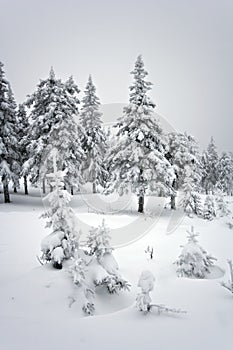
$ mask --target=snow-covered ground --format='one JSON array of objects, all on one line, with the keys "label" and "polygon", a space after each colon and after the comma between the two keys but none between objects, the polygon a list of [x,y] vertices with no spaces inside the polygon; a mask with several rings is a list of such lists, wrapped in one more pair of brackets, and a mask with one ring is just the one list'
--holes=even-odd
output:
[{"label": "snow-covered ground", "polygon": [[[35,191],[27,197],[20,194],[12,195],[12,203],[7,205],[0,203],[0,346],[0,350],[83,349],[143,349],[228,350],[232,349],[233,317],[233,296],[219,282],[230,279],[226,260],[233,257],[233,232],[225,223],[231,219],[223,218],[209,222],[201,219],[180,218],[172,218],[169,210],[163,208],[164,202],[155,198],[148,200],[149,209],[145,215],[138,215],[136,211],[136,202],[130,200],[123,210],[110,211],[105,215],[87,204],[88,200],[81,195],[76,195],[71,203],[79,219],[84,241],[87,227],[99,225],[104,217],[108,226],[112,229],[113,242],[116,247],[114,254],[119,264],[121,275],[131,283],[131,292],[123,292],[119,295],[109,295],[99,289],[95,298],[96,316],[83,317],[78,302],[72,303],[74,287],[66,268],[57,271],[49,266],[40,266],[36,256],[40,253],[40,242],[49,232],[44,228],[45,220],[39,218],[44,209],[40,195]],[[200,279],[177,278],[174,263],[181,251],[180,245],[186,244],[186,231],[192,224],[200,234],[199,242],[207,251],[218,259],[208,279]],[[137,283],[143,269],[152,271],[156,279],[155,288],[151,294],[154,303],[187,310],[187,314],[161,314],[151,313],[147,315],[138,312],[135,307],[135,301],[138,291]],[[145,251],[148,245],[154,247],[154,259],[150,260]],[[172,219],[177,224],[169,231],[167,226],[172,225]]]}]

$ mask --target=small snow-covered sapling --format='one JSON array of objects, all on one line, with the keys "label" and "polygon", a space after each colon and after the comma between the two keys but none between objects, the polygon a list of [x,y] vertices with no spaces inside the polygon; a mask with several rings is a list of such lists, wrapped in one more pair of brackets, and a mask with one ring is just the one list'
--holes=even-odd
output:
[{"label": "small snow-covered sapling", "polygon": [[188,241],[186,245],[182,246],[182,250],[178,260],[174,262],[177,266],[177,275],[180,277],[186,277],[205,278],[206,274],[210,272],[209,267],[213,265],[213,261],[217,259],[208,254],[198,243],[197,237],[199,234],[194,232],[194,228],[195,227],[191,226],[191,232],[187,231],[188,235]]}]

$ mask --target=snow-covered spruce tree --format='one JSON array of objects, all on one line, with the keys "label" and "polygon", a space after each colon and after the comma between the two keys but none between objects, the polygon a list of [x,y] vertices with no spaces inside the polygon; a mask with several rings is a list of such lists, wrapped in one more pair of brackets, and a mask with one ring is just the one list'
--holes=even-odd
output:
[{"label": "snow-covered spruce tree", "polygon": [[[51,172],[52,165],[44,161],[47,155],[54,146],[59,150],[57,157],[58,168],[62,170],[66,169],[66,173],[64,179],[65,186],[72,189],[72,186],[77,186],[81,181],[81,166],[83,157],[83,153],[80,141],[82,134],[81,130],[74,118],[78,113],[78,107],[79,101],[77,97],[79,90],[71,77],[67,82],[62,83],[61,80],[56,78],[52,68],[48,79],[40,81],[35,92],[28,99],[26,104],[31,107],[30,116],[31,123],[30,130],[30,143],[27,149],[29,153],[29,158],[24,167],[25,171],[30,171],[30,179],[33,184],[37,185],[40,180],[45,180],[46,174]],[[43,185],[43,193],[45,189]]]},{"label": "snow-covered spruce tree", "polygon": [[177,265],[177,275],[180,277],[186,277],[205,278],[206,274],[210,273],[209,267],[213,265],[213,261],[217,259],[208,254],[198,243],[197,237],[199,234],[194,232],[194,229],[192,225],[191,232],[187,231],[188,235],[188,241],[186,245],[182,246],[182,250],[178,260],[174,263]]},{"label": "snow-covered spruce tree", "polygon": [[135,77],[133,83],[130,87],[129,105],[123,109],[123,116],[119,119],[117,124],[118,130],[117,134],[118,140],[117,144],[113,147],[107,155],[110,178],[107,188],[106,193],[114,191],[116,189],[120,195],[130,190],[138,195],[138,212],[144,212],[144,197],[147,190],[154,192],[156,191],[167,195],[171,193],[171,183],[174,176],[172,169],[169,162],[165,157],[166,149],[166,140],[162,130],[158,122],[153,115],[153,110],[155,105],[148,96],[152,84],[146,80],[147,73],[144,68],[144,64],[141,56],[137,57],[134,70],[130,73]]},{"label": "snow-covered spruce tree", "polygon": [[185,167],[189,165],[192,169],[193,174],[194,182],[198,182],[198,178],[200,177],[200,156],[198,146],[194,138],[186,133],[179,133],[173,132],[168,134],[168,152],[166,153],[166,157],[169,161],[174,169],[175,177],[172,184],[174,191],[171,196],[171,208],[175,209],[176,205],[175,200],[176,195],[176,191],[180,189],[183,186],[185,178]]},{"label": "snow-covered spruce tree", "polygon": [[231,154],[232,153],[223,152],[220,158],[219,157],[218,168],[218,178],[217,187],[225,193],[225,194],[230,196],[233,195],[233,158]]},{"label": "snow-covered spruce tree", "polygon": [[204,203],[203,216],[203,218],[207,220],[212,220],[215,216],[216,218],[216,212],[215,201],[214,196],[208,195],[207,195]]},{"label": "snow-covered spruce tree", "polygon": [[230,271],[230,279],[226,284],[225,282],[221,282],[221,285],[227,289],[233,294],[233,264],[232,260],[230,260],[226,261],[228,262]]},{"label": "snow-covered spruce tree", "polygon": [[94,271],[93,276],[94,285],[97,287],[102,286],[106,287],[109,293],[111,294],[120,292],[122,290],[129,290],[130,286],[128,282],[124,279],[123,279],[119,273],[119,268],[117,263],[112,253],[113,249],[111,246],[110,241],[109,228],[105,224],[104,219],[102,223],[98,228],[94,228],[90,230],[87,242],[87,246],[89,250],[89,254],[93,257],[92,264],[89,264],[89,269]]},{"label": "snow-covered spruce tree", "polygon": [[5,78],[5,74],[3,69],[3,65],[0,61],[0,177],[3,185],[4,199],[5,203],[10,203],[9,184],[11,180],[15,186],[18,185],[19,175],[19,162],[17,148],[16,121],[15,105],[12,92],[10,86],[8,82]]},{"label": "snow-covered spruce tree", "polygon": [[12,175],[13,173],[12,179],[14,191],[16,194],[18,187],[19,189],[19,180],[21,171],[20,156],[20,150],[18,146],[19,139],[18,136],[19,131],[19,127],[17,119],[17,114],[16,110],[17,106],[9,81],[8,84],[8,93],[7,91],[8,98],[9,110],[11,111],[12,115],[14,134],[17,138],[17,142],[16,143],[12,145],[12,150],[13,148],[15,154],[15,158],[13,159],[12,160]]},{"label": "snow-covered spruce tree", "polygon": [[214,194],[217,181],[218,181],[218,159],[219,159],[216,146],[213,137],[211,137],[211,139],[206,151],[203,152],[202,159],[202,182],[203,190],[204,188],[206,194]]},{"label": "snow-covered spruce tree", "polygon": [[26,112],[25,107],[23,104],[19,104],[17,114],[18,132],[17,136],[18,140],[18,147],[20,155],[21,173],[23,175],[24,183],[24,189],[26,196],[28,193],[28,185],[27,181],[28,173],[22,168],[24,163],[28,160],[28,155],[27,148],[29,144],[30,140],[29,127],[29,120],[28,120]]},{"label": "snow-covered spruce tree", "polygon": [[54,149],[51,152],[51,156],[53,160],[53,173],[47,175],[48,180],[52,190],[44,199],[44,200],[49,202],[50,208],[42,217],[48,219],[46,227],[52,227],[52,233],[43,239],[41,244],[42,256],[41,261],[48,262],[46,261],[51,261],[54,267],[60,269],[62,268],[62,263],[64,259],[68,259],[73,256],[75,248],[77,248],[79,235],[76,218],[73,210],[69,205],[72,196],[64,189],[64,179],[66,171],[57,170],[57,166],[60,162],[57,162],[59,151],[60,150]]},{"label": "snow-covered spruce tree", "polygon": [[102,127],[101,114],[99,111],[100,104],[99,99],[96,94],[96,88],[90,75],[84,93],[86,94],[82,100],[83,104],[80,115],[80,121],[84,131],[86,132],[83,135],[82,142],[82,146],[84,150],[85,154],[85,161],[83,166],[84,178],[87,182],[92,182],[93,186],[93,193],[96,193],[98,184],[104,185],[103,184],[106,177],[106,170],[104,167],[104,158],[106,150],[106,136],[104,131]]},{"label": "snow-covered spruce tree", "polygon": [[198,192],[198,187],[191,167],[187,165],[185,167],[185,172],[183,184],[183,195],[180,201],[180,205],[184,208],[184,210],[189,216],[194,213],[195,215],[202,216],[202,205],[200,196]]}]

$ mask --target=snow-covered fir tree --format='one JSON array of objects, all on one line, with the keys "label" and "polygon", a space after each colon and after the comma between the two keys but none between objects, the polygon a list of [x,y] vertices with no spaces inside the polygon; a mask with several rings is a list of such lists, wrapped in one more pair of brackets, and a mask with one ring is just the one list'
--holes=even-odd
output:
[{"label": "snow-covered fir tree", "polygon": [[82,146],[84,150],[86,158],[83,168],[84,174],[84,178],[87,182],[91,182],[93,185],[93,193],[96,193],[98,184],[103,185],[107,175],[106,170],[104,166],[104,160],[106,149],[106,136],[102,126],[101,115],[99,108],[100,104],[99,99],[96,94],[96,88],[94,84],[90,75],[87,83],[85,91],[84,90],[85,95],[82,101],[83,104],[80,115],[80,121],[82,126],[85,131],[82,140]]},{"label": "snow-covered fir tree", "polygon": [[17,136],[18,140],[18,148],[20,155],[21,174],[23,175],[24,181],[24,189],[26,196],[28,193],[28,185],[27,181],[28,173],[25,171],[24,173],[23,165],[28,159],[28,155],[27,148],[29,144],[30,140],[29,127],[29,122],[26,111],[25,107],[23,104],[19,104],[17,114],[18,132]]},{"label": "snow-covered fir tree", "polygon": [[16,105],[14,100],[13,95],[9,82],[6,80],[5,75],[3,68],[3,65],[0,61],[0,176],[3,186],[4,198],[5,204],[10,202],[9,186],[9,182],[12,180],[14,187],[18,186],[20,167],[19,162],[19,155],[17,149],[16,110],[15,112]]},{"label": "snow-covered fir tree", "polygon": [[77,248],[79,233],[77,225],[77,221],[73,210],[69,205],[72,196],[64,189],[64,179],[66,171],[57,170],[58,162],[57,162],[59,150],[53,149],[51,152],[51,157],[53,161],[53,173],[47,175],[48,180],[52,190],[44,199],[44,201],[48,201],[50,205],[50,209],[41,217],[48,219],[46,227],[51,227],[53,232],[43,239],[41,244],[42,256],[41,261],[51,261],[54,267],[61,269],[63,260],[68,259],[73,256],[75,248]]},{"label": "snow-covered fir tree", "polygon": [[203,190],[204,188],[206,194],[214,194],[217,181],[218,181],[218,155],[216,146],[213,137],[211,137],[211,139],[206,151],[203,152],[202,159],[202,182]]},{"label": "snow-covered fir tree", "polygon": [[186,245],[182,246],[182,250],[178,260],[174,263],[177,265],[177,275],[180,277],[186,277],[205,278],[208,273],[210,273],[210,268],[213,264],[216,259],[207,253],[198,243],[197,237],[199,234],[194,232],[194,229],[192,225],[191,231],[187,231],[188,235],[188,241]]},{"label": "snow-covered fir tree", "polygon": [[223,152],[220,158],[219,157],[218,168],[218,178],[217,187],[223,192],[227,195],[232,196],[233,194],[233,158],[231,153]]},{"label": "snow-covered fir tree", "polygon": [[[74,117],[78,115],[78,107],[79,101],[77,97],[79,90],[71,77],[66,83],[62,83],[61,80],[56,78],[52,68],[48,79],[40,81],[36,91],[27,99],[27,105],[31,107],[30,116],[31,123],[30,130],[30,143],[28,147],[29,158],[24,167],[26,171],[30,171],[30,179],[33,184],[38,184],[39,180],[45,179],[46,174],[51,172],[52,165],[47,162],[47,155],[54,146],[59,150],[57,162],[60,170],[66,169],[66,173],[64,179],[65,186],[72,190],[73,186],[78,186],[82,180],[81,173],[81,166],[83,158],[83,153],[80,140],[83,134]],[[45,188],[42,189],[45,193]]]},{"label": "snow-covered fir tree", "polygon": [[203,216],[203,218],[207,220],[212,220],[215,216],[216,218],[216,209],[215,200],[214,196],[210,195],[207,195],[204,203]]},{"label": "snow-covered fir tree", "polygon": [[116,126],[118,130],[117,134],[118,140],[117,144],[112,148],[107,156],[110,176],[110,180],[107,187],[107,192],[111,192],[117,190],[120,195],[126,193],[130,190],[138,195],[138,212],[144,212],[144,197],[147,190],[165,195],[170,194],[172,190],[171,185],[174,175],[169,161],[165,158],[166,148],[166,140],[162,130],[158,122],[153,115],[153,110],[155,105],[148,96],[152,84],[146,80],[147,73],[141,56],[138,56],[134,69],[131,73],[134,79],[133,83],[130,88],[129,104],[124,108],[122,117],[118,119]]},{"label": "snow-covered fir tree", "polygon": [[171,208],[175,210],[175,197],[176,191],[180,189],[184,185],[185,175],[185,167],[189,165],[192,169],[194,181],[197,183],[200,177],[200,155],[197,143],[194,138],[186,133],[179,133],[173,132],[168,135],[168,141],[169,145],[168,150],[166,157],[169,161],[174,169],[175,177],[172,184],[174,191],[171,197]]},{"label": "snow-covered fir tree", "polygon": [[191,166],[186,165],[185,167],[185,171],[183,185],[182,190],[183,188],[182,198],[181,196],[180,204],[184,209],[184,210],[189,216],[193,214],[200,216],[202,215],[202,207],[201,198],[198,192],[198,187],[196,183],[194,174],[192,170]]},{"label": "snow-covered fir tree", "polygon": [[106,220],[102,220],[102,225],[96,228],[94,226],[89,232],[87,243],[91,255],[95,254],[100,263],[103,257],[106,253],[111,253],[113,249],[111,246],[110,241],[111,240],[110,233],[110,229],[106,226],[105,221]]}]

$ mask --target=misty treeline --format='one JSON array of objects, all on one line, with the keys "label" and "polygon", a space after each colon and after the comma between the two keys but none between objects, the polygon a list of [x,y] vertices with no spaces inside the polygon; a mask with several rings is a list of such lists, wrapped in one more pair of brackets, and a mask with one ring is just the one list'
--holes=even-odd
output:
[{"label": "misty treeline", "polygon": [[101,120],[100,103],[91,75],[88,79],[82,100],[79,99],[80,90],[72,77],[65,81],[59,80],[51,68],[48,78],[40,81],[35,90],[22,104],[17,105],[9,81],[5,78],[4,67],[0,62],[0,173],[4,203],[10,203],[10,190],[17,191],[23,182],[25,194],[28,194],[28,180],[34,186],[42,186],[43,193],[47,190],[46,175],[51,173],[52,166],[49,155],[54,148],[58,149],[57,162],[59,170],[64,171],[64,187],[72,193],[80,191],[80,186],[88,182],[92,184],[93,193],[100,191],[106,194],[116,191],[121,195],[130,191],[138,195],[138,212],[144,212],[144,195],[153,195],[169,197],[171,209],[176,209],[176,197],[179,190],[184,193],[182,204],[185,210],[197,214],[200,200],[199,195],[203,193],[209,195],[233,195],[233,153],[229,152],[218,153],[213,136],[206,150],[200,151],[197,141],[190,134],[179,132],[165,133],[153,112],[156,106],[149,96],[152,85],[148,80],[142,57],[138,56],[132,72],[132,83],[129,89],[129,102],[113,127],[105,128]]}]

